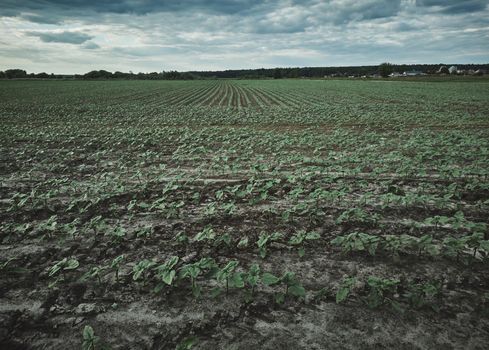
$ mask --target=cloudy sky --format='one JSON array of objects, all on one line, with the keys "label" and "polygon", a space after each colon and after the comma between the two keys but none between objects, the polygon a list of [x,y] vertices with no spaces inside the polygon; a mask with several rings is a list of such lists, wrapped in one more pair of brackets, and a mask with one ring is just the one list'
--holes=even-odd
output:
[{"label": "cloudy sky", "polygon": [[0,0],[0,69],[21,68],[31,72],[82,73],[95,69],[143,72],[170,70],[213,70],[245,68],[307,66],[334,66],[378,64],[385,61],[396,63],[489,63],[489,0],[233,0]]}]

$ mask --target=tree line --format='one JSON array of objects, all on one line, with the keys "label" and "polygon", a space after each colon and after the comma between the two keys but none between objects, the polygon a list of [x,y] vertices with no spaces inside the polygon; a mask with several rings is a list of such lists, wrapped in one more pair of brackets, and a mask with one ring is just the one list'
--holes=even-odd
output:
[{"label": "tree line", "polygon": [[[423,64],[405,65],[385,64],[378,66],[359,66],[337,67],[304,67],[247,69],[216,71],[192,71],[188,72],[168,71],[144,73],[121,72],[117,71],[113,73],[105,70],[94,70],[84,74],[72,74],[68,75],[41,73],[32,73],[28,74],[25,70],[19,69],[11,69],[4,71],[0,71],[0,79],[66,79],[89,80],[180,80],[207,79],[225,78],[240,79],[270,79],[293,78],[321,78],[327,76],[339,77],[348,76],[353,76],[358,77],[378,74],[382,76],[386,76],[388,72],[402,72],[415,70],[428,74],[436,74],[439,70],[441,66],[452,66],[448,64]],[[489,70],[489,64],[473,65],[475,64],[454,64],[460,69],[468,70],[471,69],[477,70],[478,69]]]}]

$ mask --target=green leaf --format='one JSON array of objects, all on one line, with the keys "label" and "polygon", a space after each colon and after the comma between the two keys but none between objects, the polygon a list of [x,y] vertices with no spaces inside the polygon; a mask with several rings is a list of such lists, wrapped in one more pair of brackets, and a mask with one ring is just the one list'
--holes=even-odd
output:
[{"label": "green leaf", "polygon": [[248,237],[244,237],[238,242],[237,247],[237,248],[241,249],[245,248],[249,245],[249,241]]},{"label": "green leaf", "polygon": [[266,285],[273,285],[278,283],[279,281],[280,283],[280,278],[277,277],[270,273],[265,272],[262,276],[262,282]]},{"label": "green leaf", "polygon": [[178,262],[179,261],[179,257],[178,256],[175,256],[171,257],[169,261],[164,264],[170,269],[174,267]]},{"label": "green leaf", "polygon": [[341,287],[336,294],[336,303],[339,304],[346,300],[350,292],[350,289],[346,287]]},{"label": "green leaf", "polygon": [[168,271],[164,271],[161,276],[162,277],[162,281],[168,285],[171,285],[176,274],[176,272],[175,270],[172,270]]},{"label": "green leaf", "polygon": [[180,342],[176,348],[176,350],[190,350],[197,342],[197,338],[195,337],[190,337],[185,339],[181,342]]},{"label": "green leaf", "polygon": [[243,288],[245,284],[243,278],[243,274],[239,272],[237,272],[233,274],[229,281],[230,285],[236,288]]},{"label": "green leaf", "polygon": [[94,337],[94,331],[92,327],[88,325],[87,324],[84,328],[83,333],[83,339],[86,340],[92,340]]},{"label": "green leaf", "polygon": [[274,296],[275,302],[279,304],[283,304],[285,300],[285,294],[281,292],[276,292]]},{"label": "green leaf", "polygon": [[299,297],[304,297],[306,296],[306,292],[304,287],[298,284],[294,285],[293,285],[288,288],[288,293],[289,293],[294,296]]},{"label": "green leaf", "polygon": [[320,233],[316,232],[310,232],[308,233],[307,233],[305,238],[307,239],[305,240],[316,240],[321,238],[321,237]]}]

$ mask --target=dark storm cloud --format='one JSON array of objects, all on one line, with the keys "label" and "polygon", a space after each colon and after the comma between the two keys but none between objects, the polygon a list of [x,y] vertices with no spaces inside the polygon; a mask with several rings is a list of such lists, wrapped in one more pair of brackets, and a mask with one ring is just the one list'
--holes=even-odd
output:
[{"label": "dark storm cloud", "polygon": [[82,44],[93,38],[93,36],[84,33],[76,32],[72,32],[67,31],[63,32],[56,33],[50,32],[27,32],[27,35],[37,37],[42,41],[48,43],[59,43],[78,44]]},{"label": "dark storm cloud", "polygon": [[345,6],[338,6],[338,13],[335,22],[337,23],[348,22],[354,20],[367,20],[391,17],[396,15],[399,11],[401,7],[401,0],[371,0],[373,1],[354,2]]},{"label": "dark storm cloud", "polygon": [[52,13],[52,15],[64,14],[72,16],[77,12],[81,15],[90,13],[138,14],[143,15],[148,13],[163,12],[200,11],[227,14],[233,14],[241,12],[263,2],[259,0],[149,0],[124,0],[120,1],[108,0],[46,0],[41,2],[33,0],[3,0],[0,6],[2,13],[13,14],[18,14],[23,11],[37,13],[35,14],[46,13],[54,11],[59,13]]},{"label": "dark storm cloud", "polygon": [[486,8],[489,3],[489,0],[431,0],[416,0],[416,5],[422,7],[440,7],[440,12],[447,14],[456,14],[469,13],[473,12],[482,11]]},{"label": "dark storm cloud", "polygon": [[275,33],[280,32],[287,33],[303,31],[307,23],[303,20],[301,29],[299,23],[294,23],[290,26],[286,25],[271,25],[268,29],[262,18],[275,10],[301,7],[305,9],[317,5],[320,12],[313,14],[336,24],[345,23],[354,20],[365,20],[389,17],[397,14],[400,9],[401,0],[327,1],[315,0],[293,1],[284,0],[272,1],[248,0],[126,0],[119,1],[109,0],[46,0],[41,2],[33,0],[2,0],[0,7],[0,16],[20,16],[32,22],[46,24],[60,24],[63,20],[80,18],[88,21],[101,15],[118,14],[124,14],[143,15],[162,12],[183,14],[204,13],[231,16],[243,16],[258,21],[257,26],[253,31],[260,33]]}]

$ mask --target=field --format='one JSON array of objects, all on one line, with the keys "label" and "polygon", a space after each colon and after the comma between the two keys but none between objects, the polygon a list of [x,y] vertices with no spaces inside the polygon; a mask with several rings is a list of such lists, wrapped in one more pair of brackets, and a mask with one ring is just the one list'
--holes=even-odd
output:
[{"label": "field", "polygon": [[442,82],[331,80],[211,80],[197,81],[0,81],[0,349],[19,349],[219,349],[486,349],[489,339],[489,84],[487,80]]}]

